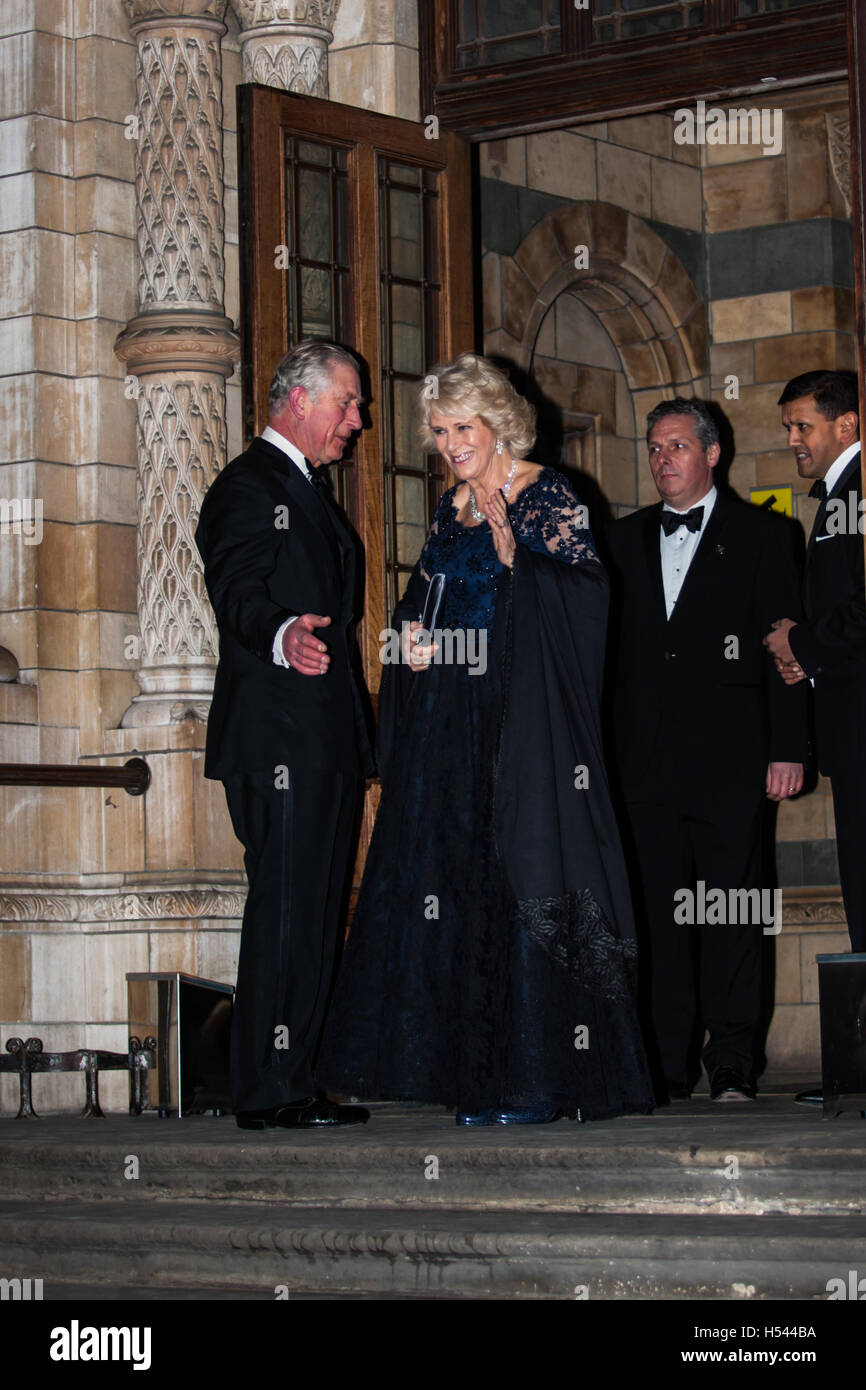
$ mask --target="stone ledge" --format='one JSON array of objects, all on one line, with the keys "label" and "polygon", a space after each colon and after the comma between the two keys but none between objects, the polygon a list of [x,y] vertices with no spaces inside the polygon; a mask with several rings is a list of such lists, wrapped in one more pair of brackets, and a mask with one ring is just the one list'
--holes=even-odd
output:
[{"label": "stone ledge", "polygon": [[783,888],[783,921],[786,926],[798,926],[812,930],[838,931],[840,926],[845,927],[847,921],[840,887],[830,886]]},{"label": "stone ledge", "polygon": [[236,921],[242,917],[246,895],[239,875],[237,885],[204,887],[193,885],[167,884],[150,888],[119,885],[114,889],[102,889],[59,886],[50,891],[23,888],[0,887],[0,922],[33,925],[40,923],[156,922],[162,920],[226,919]]}]

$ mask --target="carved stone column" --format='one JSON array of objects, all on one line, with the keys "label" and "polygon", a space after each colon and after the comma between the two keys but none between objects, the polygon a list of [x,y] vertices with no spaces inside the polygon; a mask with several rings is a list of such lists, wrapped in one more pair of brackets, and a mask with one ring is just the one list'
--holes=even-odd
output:
[{"label": "carved stone column", "polygon": [[204,718],[213,682],[217,644],[214,621],[206,596],[194,532],[201,498],[226,459],[225,382],[238,358],[238,338],[224,312],[223,170],[220,39],[227,0],[123,0],[138,47],[136,177],[139,260],[139,312],[116,341],[115,351],[137,382],[139,494],[138,523],[138,601],[143,663],[136,676],[141,689],[122,719],[122,727],[170,724],[192,711]]},{"label": "carved stone column", "polygon": [[340,0],[231,0],[241,28],[240,41],[242,46],[244,81],[270,85],[295,92],[328,98],[327,49],[333,38],[332,27]]}]

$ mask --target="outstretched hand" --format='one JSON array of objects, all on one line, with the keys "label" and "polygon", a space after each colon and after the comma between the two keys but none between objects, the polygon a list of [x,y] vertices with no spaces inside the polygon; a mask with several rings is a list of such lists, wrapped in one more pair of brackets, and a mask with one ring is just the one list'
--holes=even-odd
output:
[{"label": "outstretched hand", "polygon": [[304,675],[314,676],[326,673],[331,660],[326,646],[315,634],[315,629],[327,626],[331,623],[330,617],[308,613],[300,616],[292,622],[283,635],[282,644],[283,653],[290,666]]}]

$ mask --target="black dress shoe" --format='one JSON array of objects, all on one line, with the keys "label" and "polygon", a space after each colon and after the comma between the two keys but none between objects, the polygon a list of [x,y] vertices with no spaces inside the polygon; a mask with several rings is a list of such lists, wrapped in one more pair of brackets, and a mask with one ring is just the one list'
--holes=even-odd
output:
[{"label": "black dress shoe", "polygon": [[330,1127],[368,1122],[370,1112],[361,1106],[339,1105],[325,1098],[310,1097],[278,1108],[236,1113],[237,1126],[243,1129],[262,1130],[272,1128],[294,1129]]},{"label": "black dress shoe", "polygon": [[728,1067],[718,1067],[710,1079],[710,1100],[724,1102],[754,1101],[756,1097],[756,1088],[736,1069]]},{"label": "black dress shoe", "polygon": [[685,1083],[668,1078],[665,1078],[664,1083],[669,1103],[689,1101],[691,1098],[691,1088]]},{"label": "black dress shoe", "polygon": [[795,1103],[811,1106],[818,1106],[823,1107],[824,1101],[824,1095],[821,1085],[817,1084],[816,1086],[800,1092],[794,1096]]}]

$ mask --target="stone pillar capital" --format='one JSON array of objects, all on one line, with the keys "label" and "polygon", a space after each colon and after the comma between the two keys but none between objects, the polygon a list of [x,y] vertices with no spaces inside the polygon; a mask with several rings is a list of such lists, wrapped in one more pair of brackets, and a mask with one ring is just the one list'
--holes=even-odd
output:
[{"label": "stone pillar capital", "polygon": [[326,98],[328,94],[327,67],[327,49],[333,38],[332,28],[340,0],[231,0],[241,29],[239,37],[242,49],[244,80]]},{"label": "stone pillar capital", "polygon": [[232,7],[242,31],[279,26],[302,27],[327,32],[329,42],[332,35],[333,23],[339,7],[339,0],[232,0]]},{"label": "stone pillar capital", "polygon": [[224,17],[228,0],[122,0],[129,19],[130,28],[134,34],[142,24],[160,23],[164,25],[176,25],[185,23],[200,24],[204,23],[206,27],[216,27],[220,33],[225,32]]}]

